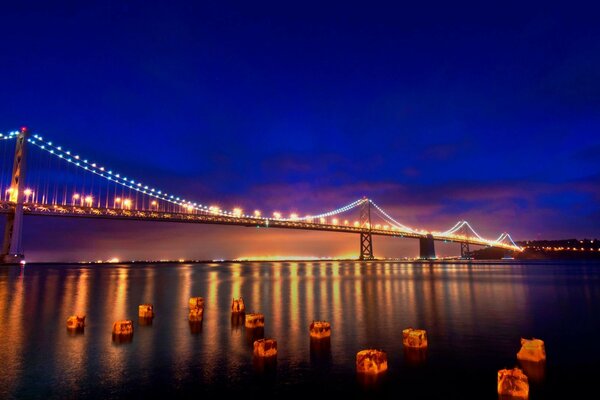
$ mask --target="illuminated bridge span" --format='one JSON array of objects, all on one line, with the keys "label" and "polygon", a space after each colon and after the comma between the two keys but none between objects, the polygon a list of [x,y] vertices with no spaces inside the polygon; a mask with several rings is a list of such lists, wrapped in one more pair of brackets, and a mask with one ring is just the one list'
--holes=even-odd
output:
[{"label": "illuminated bridge span", "polygon": [[[475,245],[499,248],[509,251],[521,251],[508,233],[503,233],[495,239],[483,239],[467,221],[460,221],[446,231],[430,232],[409,227],[399,222],[372,200],[367,198],[358,199],[338,209],[303,216],[293,213],[286,217],[279,212],[266,216],[259,209],[247,214],[240,208],[228,210],[191,201],[130,178],[89,160],[38,135],[30,135],[26,128],[0,136],[0,143],[16,142],[13,159],[5,144],[0,151],[4,151],[0,173],[0,189],[3,196],[0,202],[0,212],[7,216],[1,260],[5,263],[17,263],[23,261],[22,237],[23,215],[44,216],[194,223],[354,233],[360,236],[360,260],[374,259],[372,235],[412,238],[420,240],[420,256],[424,259],[436,258],[434,241],[456,242],[461,244],[461,256],[467,259],[470,255],[469,245]],[[36,149],[40,157],[32,159],[29,148]]]}]

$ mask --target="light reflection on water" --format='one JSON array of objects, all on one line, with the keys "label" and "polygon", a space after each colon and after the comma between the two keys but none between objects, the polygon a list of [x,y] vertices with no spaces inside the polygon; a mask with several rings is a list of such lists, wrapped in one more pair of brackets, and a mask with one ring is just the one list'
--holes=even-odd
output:
[{"label": "light reflection on water", "polygon": [[[600,347],[595,340],[600,327],[600,266],[579,264],[528,265],[476,265],[330,262],[289,263],[242,263],[80,266],[38,265],[0,268],[0,358],[5,366],[0,377],[0,398],[47,397],[53,398],[74,397],[112,398],[173,393],[190,397],[204,392],[293,393],[312,391],[358,395],[410,393],[429,397],[494,398],[496,370],[515,365],[520,336],[546,339],[548,355],[547,367],[536,370],[530,398],[544,398],[568,389],[570,379],[576,380],[581,390],[594,381],[590,378],[599,372]],[[265,313],[265,336],[277,338],[279,351],[275,367],[253,364],[251,344],[243,326],[232,324],[230,309],[232,297],[244,297],[247,311]],[[382,348],[388,353],[389,373],[374,390],[361,386],[354,373],[355,352],[367,347]],[[430,347],[426,353],[409,353],[401,345],[401,329],[411,326],[428,329]],[[132,343],[117,344],[110,339],[113,321],[132,318],[135,328]],[[329,320],[333,326],[330,343],[311,343],[307,328],[313,319]],[[191,329],[187,316],[190,296],[205,296],[205,313],[201,329]],[[64,325],[68,316],[79,312],[87,314],[85,334],[69,335]],[[139,325],[136,308],[143,303],[153,303],[157,317],[150,326]],[[576,344],[585,343],[585,352]],[[459,383],[467,377],[469,384]]]}]

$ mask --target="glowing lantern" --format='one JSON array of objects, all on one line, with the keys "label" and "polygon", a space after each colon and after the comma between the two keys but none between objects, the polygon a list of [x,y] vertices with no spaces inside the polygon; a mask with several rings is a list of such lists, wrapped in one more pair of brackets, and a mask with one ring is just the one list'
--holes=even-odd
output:
[{"label": "glowing lantern", "polygon": [[403,340],[403,344],[405,347],[416,348],[427,348],[427,335],[425,330],[415,329],[411,328],[407,328],[402,331]]},{"label": "glowing lantern", "polygon": [[232,313],[244,313],[245,311],[245,307],[243,299],[241,297],[237,299],[232,299],[232,303],[231,308]]},{"label": "glowing lantern", "polygon": [[113,335],[124,336],[128,336],[133,335],[133,322],[130,320],[122,320],[120,321],[116,321],[113,325]]},{"label": "glowing lantern", "polygon": [[328,338],[331,334],[331,330],[330,323],[326,321],[313,321],[309,328],[311,338],[319,339],[324,338]]},{"label": "glowing lantern", "polygon": [[518,368],[515,368],[511,370],[508,369],[498,370],[498,378],[497,391],[500,396],[510,396],[516,398],[528,399],[529,385],[527,376]]},{"label": "glowing lantern", "polygon": [[367,374],[377,374],[385,372],[387,369],[387,354],[383,351],[372,349],[367,349],[358,352],[356,356],[356,366],[357,372]]},{"label": "glowing lantern", "polygon": [[143,318],[150,319],[154,317],[153,306],[152,304],[143,304],[138,306],[138,314],[140,318]]},{"label": "glowing lantern", "polygon": [[189,321],[192,322],[201,322],[203,319],[203,308],[194,308],[189,310]]},{"label": "glowing lantern", "polygon": [[245,327],[248,328],[255,328],[264,327],[264,315],[259,313],[251,313],[245,315]]},{"label": "glowing lantern", "polygon": [[275,357],[277,354],[277,341],[274,339],[259,339],[254,342],[253,347],[253,352],[255,357]]},{"label": "glowing lantern", "polygon": [[189,300],[189,309],[191,310],[195,308],[204,308],[204,298],[202,297],[191,297]]},{"label": "glowing lantern", "polygon": [[517,355],[517,360],[536,362],[541,362],[546,360],[546,356],[544,343],[542,340],[534,338],[530,340],[521,338],[521,348]]},{"label": "glowing lantern", "polygon": [[67,329],[73,331],[81,331],[84,329],[85,325],[85,320],[86,316],[84,315],[72,315],[74,316],[69,316],[67,320]]}]

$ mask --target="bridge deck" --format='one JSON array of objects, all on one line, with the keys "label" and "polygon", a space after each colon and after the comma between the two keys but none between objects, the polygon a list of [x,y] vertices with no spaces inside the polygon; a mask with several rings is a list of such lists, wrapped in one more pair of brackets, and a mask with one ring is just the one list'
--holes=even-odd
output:
[{"label": "bridge deck", "polygon": [[[413,238],[418,239],[427,237],[427,233],[401,231],[396,229],[380,229],[359,227],[341,224],[334,225],[298,220],[284,220],[276,219],[239,217],[207,213],[193,213],[171,212],[152,210],[130,210],[119,208],[88,207],[71,205],[50,205],[34,203],[25,203],[24,208],[24,214],[34,216],[46,216],[80,218],[109,219],[166,222],[231,225],[236,226],[308,230],[317,231],[352,233],[358,234],[370,232],[374,235]],[[467,243],[475,245],[490,246],[490,243],[474,238],[465,239],[433,233],[433,240],[461,243]],[[0,212],[5,214],[13,212],[15,204],[7,201],[0,201]],[[513,250],[513,246],[502,243],[496,243],[491,246]]]}]

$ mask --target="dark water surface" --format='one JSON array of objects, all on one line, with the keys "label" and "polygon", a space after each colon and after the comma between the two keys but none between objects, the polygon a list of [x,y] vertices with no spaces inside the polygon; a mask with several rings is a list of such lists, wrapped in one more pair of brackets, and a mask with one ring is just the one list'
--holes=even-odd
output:
[{"label": "dark water surface", "polygon": [[[587,388],[595,394],[600,374],[600,265],[580,263],[537,265],[478,265],[328,262],[286,263],[236,263],[78,266],[70,265],[34,265],[0,268],[0,398],[136,398],[144,396],[181,397],[235,393],[253,397],[309,394],[360,397],[495,399],[496,395],[496,370],[515,366],[520,337],[537,337],[545,340],[548,360],[544,368],[528,371],[531,383],[530,399],[575,398]],[[243,326],[233,326],[230,311],[231,298],[242,295],[248,310],[265,313],[265,336],[278,339],[279,352],[276,366],[261,366],[253,361],[251,342]],[[369,346],[387,351],[389,372],[377,382],[368,385],[356,378],[355,353]],[[401,330],[410,326],[428,329],[429,349],[424,356],[404,352]],[[307,328],[313,319],[326,319],[333,325],[330,346],[311,347]],[[110,336],[114,320],[133,318],[135,330],[132,343],[115,344]],[[189,296],[205,296],[205,313],[201,329],[190,327],[186,316]],[[65,327],[66,318],[77,311],[87,314],[85,334],[70,336]],[[153,302],[157,316],[151,326],[141,326],[136,315],[139,303]]]}]

